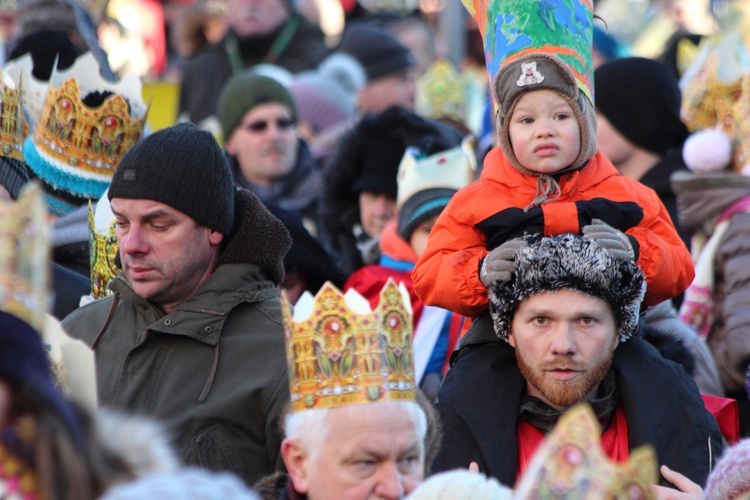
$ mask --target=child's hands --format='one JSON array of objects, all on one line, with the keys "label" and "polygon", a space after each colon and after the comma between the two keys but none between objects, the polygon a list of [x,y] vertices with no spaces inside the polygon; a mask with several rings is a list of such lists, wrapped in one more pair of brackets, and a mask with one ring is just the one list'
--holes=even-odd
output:
[{"label": "child's hands", "polygon": [[504,243],[490,252],[483,260],[480,273],[480,279],[484,286],[488,288],[496,281],[509,281],[513,272],[515,272],[515,265],[514,261],[517,251],[526,246],[527,242],[520,238],[515,238]]},{"label": "child's hands", "polygon": [[614,257],[622,260],[633,261],[635,257],[634,251],[631,243],[628,237],[620,231],[610,226],[601,220],[597,219],[593,219],[592,224],[584,226],[582,229],[584,236],[596,242],[600,247],[605,249]]}]

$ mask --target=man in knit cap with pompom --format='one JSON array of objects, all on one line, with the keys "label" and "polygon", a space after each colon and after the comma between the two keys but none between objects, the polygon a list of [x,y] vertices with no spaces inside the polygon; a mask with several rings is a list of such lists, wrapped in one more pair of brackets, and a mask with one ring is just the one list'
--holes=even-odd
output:
[{"label": "man in knit cap with pompom", "polygon": [[298,116],[293,97],[281,83],[270,77],[247,71],[232,77],[223,88],[219,98],[218,115],[231,168],[235,181],[255,194],[265,203],[275,204],[288,211],[299,214],[315,234],[318,221],[318,197],[323,188],[320,168],[313,158],[305,142],[299,138],[297,126]]},{"label": "man in knit cap with pompom", "polygon": [[109,283],[112,295],[82,307],[64,319],[63,326],[70,335],[82,339],[95,350],[99,404],[146,414],[165,422],[173,436],[178,451],[186,463],[217,470],[231,470],[250,484],[273,471],[279,463],[280,434],[278,420],[289,397],[278,285],[283,278],[283,259],[291,244],[289,233],[252,193],[234,186],[224,154],[211,134],[191,124],[180,124],[156,132],[137,143],[121,160],[107,192],[116,221],[116,233],[122,272]]},{"label": "man in knit cap with pompom", "polygon": [[[542,21],[544,3],[505,0],[484,4],[471,4],[471,12],[478,20],[495,21],[498,25],[481,25],[487,50],[494,98],[498,106],[498,146],[486,156],[480,180],[458,191],[436,222],[425,250],[412,273],[416,292],[425,304],[446,308],[463,315],[482,318],[471,329],[487,333],[488,288],[497,280],[508,280],[512,276],[514,255],[524,245],[523,234],[555,235],[563,233],[586,234],[614,256],[634,263],[644,271],[647,285],[644,305],[653,306],[684,291],[693,279],[693,262],[657,194],[634,180],[622,177],[596,146],[596,127],[592,96],[591,42],[593,21],[590,1],[556,2],[556,39]],[[525,46],[511,45],[502,34],[508,28],[524,33]],[[514,20],[512,28],[499,20],[506,18]]]},{"label": "man in knit cap with pompom", "polygon": [[640,305],[645,291],[644,273],[631,261],[617,258],[590,237],[567,234],[545,237],[527,236],[515,259],[516,273],[507,281],[497,280],[489,291],[494,340],[468,343],[460,349],[437,397],[445,437],[432,469],[437,472],[466,466],[476,461],[480,471],[511,487],[523,473],[540,442],[566,410],[585,400],[592,406],[603,428],[602,447],[611,460],[624,461],[632,449],[644,444],[654,446],[659,462],[703,485],[722,448],[722,437],[715,419],[704,407],[701,396],[690,376],[678,365],[663,358],[653,347],[636,335]]}]

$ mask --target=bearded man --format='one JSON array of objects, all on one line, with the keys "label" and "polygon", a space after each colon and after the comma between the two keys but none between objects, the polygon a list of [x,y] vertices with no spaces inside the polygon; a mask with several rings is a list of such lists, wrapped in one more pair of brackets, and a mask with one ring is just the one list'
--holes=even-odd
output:
[{"label": "bearded man", "polygon": [[586,237],[567,234],[549,237],[530,237],[514,259],[515,269],[507,281],[497,280],[490,289],[491,321],[478,320],[469,337],[464,338],[438,396],[438,408],[444,428],[444,442],[432,467],[435,472],[464,466],[476,461],[481,471],[511,487],[523,473],[540,442],[567,409],[583,401],[591,404],[603,428],[602,447],[612,460],[624,461],[633,449],[646,443],[654,447],[660,464],[680,472],[702,486],[722,448],[722,439],[715,419],[706,410],[694,381],[681,366],[665,359],[636,334],[639,322],[639,310],[646,287],[642,271],[631,262],[619,259]]}]

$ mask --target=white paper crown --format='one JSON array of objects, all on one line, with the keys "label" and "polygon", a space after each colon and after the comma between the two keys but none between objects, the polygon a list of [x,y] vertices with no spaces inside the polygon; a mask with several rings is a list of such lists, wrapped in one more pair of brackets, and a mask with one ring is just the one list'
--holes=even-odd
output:
[{"label": "white paper crown", "polygon": [[432,188],[445,188],[458,190],[474,180],[476,168],[476,159],[473,149],[473,139],[468,135],[459,146],[424,157],[420,157],[420,151],[413,147],[407,148],[400,163],[397,178],[398,187],[397,206],[402,207],[411,196],[418,192]]}]

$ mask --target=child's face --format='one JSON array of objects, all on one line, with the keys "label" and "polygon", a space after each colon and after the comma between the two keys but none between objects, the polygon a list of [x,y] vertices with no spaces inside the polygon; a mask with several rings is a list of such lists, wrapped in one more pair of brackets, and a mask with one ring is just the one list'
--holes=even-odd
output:
[{"label": "child's face", "polygon": [[519,163],[529,170],[537,173],[552,174],[570,166],[579,155],[581,142],[579,125],[572,109],[566,100],[551,90],[542,89],[528,92],[521,96],[510,118],[509,127],[509,135],[512,148]]},{"label": "child's face", "polygon": [[422,222],[416,227],[411,236],[409,242],[412,249],[417,257],[420,257],[426,248],[429,235],[438,217],[437,215]]}]

